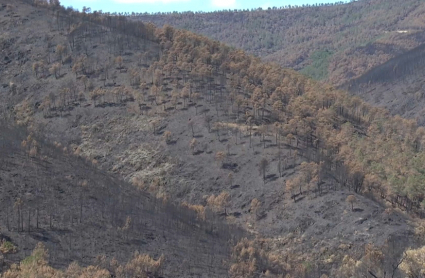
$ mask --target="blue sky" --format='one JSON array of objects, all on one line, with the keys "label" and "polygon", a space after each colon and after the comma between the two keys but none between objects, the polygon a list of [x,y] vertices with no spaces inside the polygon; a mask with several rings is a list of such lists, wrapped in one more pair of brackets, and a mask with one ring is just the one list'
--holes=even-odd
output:
[{"label": "blue sky", "polygon": [[66,7],[72,6],[73,7],[80,10],[84,6],[90,7],[94,10],[101,10],[104,12],[146,12],[150,13],[154,12],[191,11],[210,11],[226,9],[248,9],[261,7],[266,8],[275,6],[278,7],[289,5],[296,5],[322,3],[336,2],[331,0],[324,1],[322,0],[266,0],[262,1],[248,0],[61,0],[61,4]]}]

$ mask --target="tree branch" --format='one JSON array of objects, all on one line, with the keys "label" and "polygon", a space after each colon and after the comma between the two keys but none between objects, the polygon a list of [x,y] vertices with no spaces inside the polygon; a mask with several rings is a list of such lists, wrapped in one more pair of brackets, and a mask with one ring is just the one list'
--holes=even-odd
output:
[{"label": "tree branch", "polygon": [[373,276],[374,278],[378,278],[376,275],[369,270],[369,272],[368,270],[369,274]]}]

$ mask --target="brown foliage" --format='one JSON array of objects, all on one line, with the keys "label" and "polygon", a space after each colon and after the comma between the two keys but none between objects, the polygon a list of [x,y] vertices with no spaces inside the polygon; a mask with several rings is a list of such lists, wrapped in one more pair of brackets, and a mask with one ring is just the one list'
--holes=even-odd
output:
[{"label": "brown foliage", "polygon": [[230,194],[226,191],[224,191],[219,194],[220,195],[214,196],[216,195],[210,195],[212,196],[208,197],[207,202],[208,205],[213,211],[218,212],[223,210],[223,208],[225,213],[226,213],[226,209],[229,204],[230,200]]},{"label": "brown foliage", "polygon": [[49,72],[54,75],[57,80],[60,75],[61,64],[60,63],[56,63],[54,64],[50,67]]},{"label": "brown foliage", "polygon": [[183,202],[182,205],[184,207],[186,207],[196,212],[197,214],[198,219],[203,220],[205,220],[205,207],[201,205],[193,205],[186,202]]},{"label": "brown foliage", "polygon": [[264,271],[268,273],[268,277],[283,277],[278,275],[285,275],[287,268],[280,263],[284,260],[271,252],[271,246],[269,246],[269,241],[266,239],[257,238],[251,241],[245,238],[236,244],[236,245],[232,250],[231,261],[232,263],[229,272],[230,278],[238,278],[245,277],[249,278],[260,277],[260,273]]},{"label": "brown foliage", "polygon": [[251,214],[255,214],[253,215],[257,216],[258,211],[261,206],[261,202],[256,198],[254,198],[251,202],[250,206],[250,210]]},{"label": "brown foliage", "polygon": [[[153,259],[148,255],[144,254],[135,253],[131,261],[125,264],[121,265],[115,260],[112,260],[109,264],[103,259],[103,266],[95,266],[81,267],[75,262],[69,265],[65,271],[55,269],[49,266],[47,261],[48,255],[47,251],[42,243],[38,243],[31,255],[25,259],[18,265],[14,264],[4,273],[2,277],[7,278],[34,277],[56,278],[61,277],[90,278],[105,278],[113,276],[118,278],[131,277],[135,277],[148,278],[150,273],[155,276],[160,273],[164,262],[164,255],[160,256],[157,260]],[[108,265],[111,271],[104,268]]]},{"label": "brown foliage", "polygon": [[198,142],[194,137],[190,142],[190,144],[189,145],[192,152],[193,155],[196,151],[196,148],[198,144]]},{"label": "brown foliage", "polygon": [[354,208],[354,202],[355,204],[357,200],[355,196],[353,195],[349,195],[346,200],[346,202],[350,204],[351,205],[351,209],[353,212]]},{"label": "brown foliage", "polygon": [[216,161],[219,161],[217,162],[221,165],[219,166],[222,166],[227,156],[226,152],[222,151],[220,151],[216,153],[215,157]]},{"label": "brown foliage", "polygon": [[11,242],[7,241],[4,239],[3,239],[0,246],[0,252],[4,254],[6,254],[15,253],[17,250],[16,246]]},{"label": "brown foliage", "polygon": [[123,66],[123,60],[122,56],[117,56],[114,61],[118,68],[121,69]]},{"label": "brown foliage", "polygon": [[164,138],[166,143],[169,144],[171,142],[172,138],[172,133],[169,131],[165,131],[163,135]]}]

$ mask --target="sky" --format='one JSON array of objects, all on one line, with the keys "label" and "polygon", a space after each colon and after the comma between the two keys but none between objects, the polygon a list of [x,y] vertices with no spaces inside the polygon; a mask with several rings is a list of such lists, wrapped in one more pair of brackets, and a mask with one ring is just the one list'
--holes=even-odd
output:
[{"label": "sky", "polygon": [[337,2],[334,0],[329,0],[325,1],[321,0],[266,0],[262,1],[250,0],[61,0],[61,5],[67,7],[71,6],[76,9],[81,10],[83,6],[91,7],[92,11],[97,10],[101,10],[104,12],[133,12],[142,13],[146,12],[150,13],[159,12],[171,12],[176,11],[180,12],[185,11],[213,11],[227,9],[250,9],[260,7],[264,9],[275,6],[278,7],[289,5],[296,5],[322,3]]}]

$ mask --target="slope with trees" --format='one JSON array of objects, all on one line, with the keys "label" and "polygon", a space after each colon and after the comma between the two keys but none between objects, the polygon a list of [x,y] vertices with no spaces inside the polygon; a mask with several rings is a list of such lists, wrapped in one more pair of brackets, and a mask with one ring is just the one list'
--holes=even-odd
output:
[{"label": "slope with trees", "polygon": [[[292,70],[286,70],[207,38],[167,26],[161,28],[99,13],[81,13],[56,7],[26,7],[28,13],[20,12],[22,19],[35,17],[38,25],[51,31],[52,38],[31,28],[25,20],[16,26],[12,18],[6,22],[5,53],[13,63],[2,64],[2,97],[12,110],[14,120],[39,136],[56,142],[64,154],[83,158],[106,172],[116,174],[161,203],[186,207],[195,216],[190,219],[199,224],[217,217],[240,226],[259,237],[240,241],[233,250],[229,269],[231,277],[259,277],[262,273],[274,276],[315,277],[322,275],[341,277],[345,271],[358,271],[363,274],[387,271],[388,265],[376,262],[373,270],[357,262],[385,246],[395,250],[380,255],[385,262],[395,262],[403,258],[403,252],[407,247],[422,244],[421,238],[412,237],[414,225],[408,220],[423,214],[423,129],[417,127],[414,121],[389,116],[386,110],[375,108],[334,88],[317,83]],[[123,215],[119,226],[124,239],[131,236],[126,232],[134,221]],[[37,145],[30,139],[20,147],[36,156]],[[57,63],[62,64],[61,73],[56,76],[47,70]],[[356,195],[356,206],[346,203],[347,196]],[[398,267],[392,270],[400,278],[404,271]],[[67,46],[68,52],[58,51],[58,45]],[[32,55],[18,54],[27,51],[30,43]],[[28,36],[13,37],[18,31]],[[50,14],[49,19],[34,16]],[[9,16],[14,10],[1,12]],[[77,202],[75,211],[82,211]],[[15,209],[21,211],[19,201]]]}]

